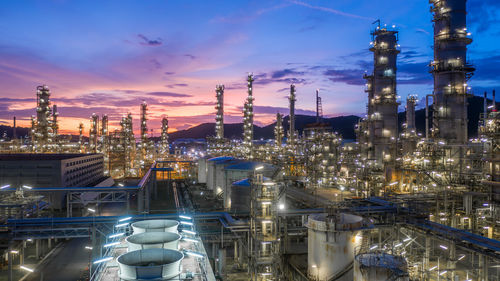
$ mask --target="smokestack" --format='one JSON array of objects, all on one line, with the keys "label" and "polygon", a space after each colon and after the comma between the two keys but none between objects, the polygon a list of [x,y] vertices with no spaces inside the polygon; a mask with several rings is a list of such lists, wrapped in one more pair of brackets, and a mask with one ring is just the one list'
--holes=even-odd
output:
[{"label": "smokestack", "polygon": [[483,98],[483,112],[485,119],[487,115],[487,93],[485,90]]},{"label": "smokestack", "polygon": [[493,107],[492,111],[496,111],[496,103],[495,92],[495,88],[492,93],[492,103]]},{"label": "smokestack", "polygon": [[289,104],[289,141],[291,144],[295,143],[295,103],[296,99],[295,90],[295,85],[292,84],[290,87]]},{"label": "smokestack", "polygon": [[318,124],[320,120],[319,119],[319,89],[317,89],[316,92],[316,121]]},{"label": "smokestack", "polygon": [[14,115],[13,120],[13,132],[12,139],[17,139],[16,124],[16,118]]}]

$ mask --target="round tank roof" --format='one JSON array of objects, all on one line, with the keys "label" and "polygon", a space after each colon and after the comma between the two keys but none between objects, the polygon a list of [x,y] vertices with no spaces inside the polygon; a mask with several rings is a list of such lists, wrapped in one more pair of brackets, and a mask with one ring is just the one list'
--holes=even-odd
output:
[{"label": "round tank roof", "polygon": [[177,233],[177,228],[179,224],[179,222],[175,220],[163,220],[157,219],[159,220],[145,220],[136,222],[131,225],[135,234],[147,232],[173,232]]},{"label": "round tank roof", "polygon": [[404,257],[391,255],[386,253],[364,253],[356,256],[356,260],[358,261],[361,266],[370,267],[387,268],[392,270],[397,269],[402,270],[408,265]]},{"label": "round tank roof", "polygon": [[165,249],[145,249],[143,250],[139,250],[126,253],[118,257],[117,260],[120,270],[120,278],[123,280],[135,280],[152,279],[157,280],[170,279],[180,274],[180,263],[184,257],[183,253],[175,250]]},{"label": "round tank roof", "polygon": [[274,166],[269,164],[258,162],[250,161],[247,161],[239,163],[225,167],[226,170],[243,170],[248,171],[248,170],[252,171],[256,169],[255,168],[259,166],[263,166],[265,170],[266,168],[267,170],[275,168],[274,167]]},{"label": "round tank roof", "polygon": [[[233,186],[245,187],[249,187],[251,186],[249,177],[241,180],[239,180],[232,183]],[[265,177],[263,177],[263,180],[265,181],[269,181],[272,179]]]},{"label": "round tank roof", "polygon": [[325,231],[342,231],[355,230],[360,229],[363,225],[363,218],[359,216],[345,213],[339,213],[331,215],[326,213],[322,213],[320,214],[314,214],[309,216],[308,223],[308,227],[316,230]]},{"label": "round tank roof", "polygon": [[219,156],[221,157],[216,157],[208,159],[207,161],[224,161],[236,159],[234,157],[226,156]]}]

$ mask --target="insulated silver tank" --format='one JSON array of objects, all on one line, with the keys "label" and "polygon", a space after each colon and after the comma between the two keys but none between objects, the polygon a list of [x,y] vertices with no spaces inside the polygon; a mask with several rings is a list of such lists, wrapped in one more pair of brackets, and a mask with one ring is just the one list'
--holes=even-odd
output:
[{"label": "insulated silver tank", "polygon": [[363,221],[361,217],[355,215],[340,213],[334,214],[322,214],[310,215],[307,223],[308,233],[308,277],[314,280],[325,281],[334,280],[351,281],[353,274],[352,268],[354,256],[354,249],[356,244],[360,242],[360,237],[356,235],[359,229],[363,227]]}]

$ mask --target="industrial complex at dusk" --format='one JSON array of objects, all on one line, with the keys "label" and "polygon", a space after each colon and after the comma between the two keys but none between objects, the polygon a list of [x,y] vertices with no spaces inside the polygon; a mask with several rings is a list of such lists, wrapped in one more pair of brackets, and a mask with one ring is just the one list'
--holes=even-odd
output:
[{"label": "industrial complex at dusk", "polygon": [[[500,5],[496,1],[439,0],[407,1],[362,1],[357,8],[347,1],[289,1],[271,3],[222,3],[224,17],[202,3],[141,3],[110,1],[95,10],[81,2],[60,3],[27,1],[44,12],[39,14],[44,36],[27,35],[26,46],[16,45],[20,35],[14,31],[4,33],[5,43],[0,44],[0,81],[5,86],[0,95],[0,281],[72,281],[160,280],[309,281],[411,281],[487,281],[500,280],[500,114],[497,108],[494,89],[500,81],[498,43],[489,36],[498,36]],[[326,43],[320,48],[300,42],[290,48],[279,41],[288,37],[294,27],[282,27],[284,19],[292,21],[295,16],[308,24],[296,32],[301,40]],[[156,17],[165,12],[175,19],[170,36],[152,37],[149,32],[171,28]],[[116,28],[112,21],[138,35],[133,38],[97,37]],[[22,26],[18,18],[30,14],[12,2],[6,21]],[[151,31],[139,33],[122,18],[152,23]],[[249,39],[252,24],[266,36],[267,47]],[[92,23],[81,25],[80,11],[88,11],[88,17],[104,23],[101,30]],[[241,49],[242,60],[223,61],[220,56],[231,57],[234,47],[252,45]],[[330,41],[335,29],[350,30],[347,36]],[[213,31],[214,27],[232,29],[230,38]],[[85,43],[73,37],[73,29],[82,33]],[[356,48],[354,37],[369,44]],[[200,38],[187,40],[193,30],[198,32]],[[334,55],[323,49],[337,49],[343,55]],[[194,54],[194,42],[205,46]],[[103,10],[117,10],[104,19]],[[62,36],[76,39],[53,43]],[[421,26],[411,16],[427,22]],[[67,19],[70,29],[58,22]],[[366,32],[353,32],[360,25]],[[275,64],[285,68],[271,71]],[[110,47],[119,42],[124,48]],[[337,60],[324,59],[325,53]],[[402,46],[403,40],[415,46]]]}]

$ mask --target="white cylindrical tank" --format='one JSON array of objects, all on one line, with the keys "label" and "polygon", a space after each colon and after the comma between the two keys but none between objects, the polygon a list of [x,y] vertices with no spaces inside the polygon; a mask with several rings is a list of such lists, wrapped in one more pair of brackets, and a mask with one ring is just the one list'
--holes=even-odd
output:
[{"label": "white cylindrical tank", "polygon": [[354,281],[383,281],[387,280],[404,281],[408,281],[409,279],[407,271],[407,264],[405,259],[400,256],[396,256],[385,253],[363,253],[356,256],[354,264]]},{"label": "white cylindrical tank", "polygon": [[156,220],[145,220],[132,223],[133,233],[136,234],[147,232],[171,232],[178,233],[177,229],[179,224],[179,222],[174,220],[168,220],[158,219]]},{"label": "white cylindrical tank", "polygon": [[206,183],[207,181],[207,159],[205,158],[200,158],[198,161],[198,182],[201,183]]},{"label": "white cylindrical tank", "polygon": [[181,271],[181,262],[184,256],[181,252],[175,250],[165,249],[146,249],[129,252],[118,257],[117,262],[119,266],[120,274],[119,273],[120,280],[166,280],[179,275]]},{"label": "white cylindrical tank", "polygon": [[308,276],[312,279],[322,281],[326,281],[330,280],[334,277],[338,277],[334,280],[353,280],[352,264],[354,259],[354,249],[356,245],[362,239],[357,239],[357,230],[363,226],[363,221],[362,217],[349,214],[340,213],[335,215],[319,214],[309,216],[307,224],[308,230]]},{"label": "white cylindrical tank", "polygon": [[181,238],[179,234],[171,232],[146,232],[132,235],[126,238],[128,244],[128,248],[129,252],[137,250],[155,248],[160,248],[176,250],[178,249],[178,245]]}]

